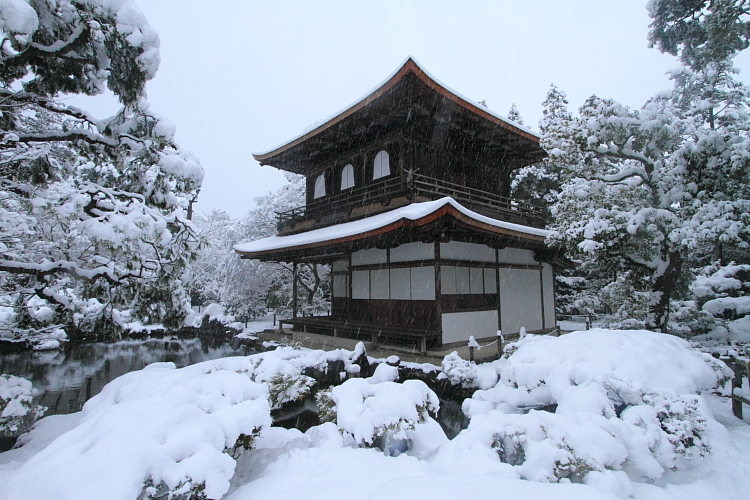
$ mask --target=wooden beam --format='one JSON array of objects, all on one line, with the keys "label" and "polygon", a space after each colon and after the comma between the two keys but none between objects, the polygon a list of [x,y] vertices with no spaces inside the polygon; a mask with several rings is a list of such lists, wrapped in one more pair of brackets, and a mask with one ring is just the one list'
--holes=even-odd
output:
[{"label": "wooden beam", "polygon": [[297,317],[297,306],[298,286],[297,282],[298,278],[298,265],[296,259],[293,263],[293,291],[292,289],[293,297],[293,308],[292,306],[293,318],[296,319]]}]

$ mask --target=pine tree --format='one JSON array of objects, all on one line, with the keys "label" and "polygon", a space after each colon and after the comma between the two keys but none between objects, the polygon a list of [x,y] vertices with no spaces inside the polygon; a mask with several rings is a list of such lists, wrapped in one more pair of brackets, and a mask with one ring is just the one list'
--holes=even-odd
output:
[{"label": "pine tree", "polygon": [[512,121],[518,124],[523,125],[524,123],[523,119],[515,103],[513,103],[507,114],[507,118]]},{"label": "pine tree", "polygon": [[551,84],[543,105],[543,117],[539,123],[542,138],[541,145],[548,152],[548,156],[542,161],[536,164],[519,169],[514,178],[511,185],[513,199],[531,206],[543,212],[548,212],[549,208],[555,201],[560,188],[561,180],[560,176],[561,168],[559,156],[563,152],[571,149],[566,143],[572,118],[567,108],[568,102],[564,93]]},{"label": "pine tree", "polygon": [[[651,328],[666,330],[671,300],[686,292],[691,273],[688,262],[700,253],[718,253],[710,247],[731,248],[739,255],[748,248],[748,196],[746,179],[750,178],[750,151],[747,88],[733,78],[730,47],[745,48],[744,25],[725,13],[697,10],[694,15],[711,23],[727,21],[727,25],[697,30],[694,39],[689,32],[664,28],[664,19],[686,18],[682,2],[652,2],[652,13],[655,17],[650,38],[656,46],[677,54],[686,66],[671,75],[675,85],[674,90],[658,94],[638,110],[632,110],[610,99],[591,97],[581,108],[579,117],[568,135],[571,141],[564,153],[568,177],[555,210],[559,237],[571,251],[595,255],[602,265],[619,268],[618,275],[627,275],[634,291],[647,284],[649,298],[646,325]],[[707,33],[725,33],[733,28],[739,30],[729,45],[714,41]],[[717,2],[710,5],[729,11],[743,2]]]},{"label": "pine tree", "polygon": [[[46,321],[64,324],[69,334],[117,334],[130,322],[161,324],[168,329],[181,327],[188,303],[183,281],[197,247],[198,235],[185,214],[200,188],[204,172],[195,158],[175,146],[173,125],[150,110],[144,91],[146,82],[154,76],[159,64],[159,37],[132,3],[91,0],[84,3],[63,0],[55,2],[13,2],[14,9],[3,9],[0,57],[0,198],[0,278],[4,293],[12,296],[18,306],[17,322],[28,321],[28,302],[34,297],[48,303],[56,313]],[[124,106],[115,116],[101,120],[82,110],[56,101],[63,94],[99,95],[108,87]]]}]

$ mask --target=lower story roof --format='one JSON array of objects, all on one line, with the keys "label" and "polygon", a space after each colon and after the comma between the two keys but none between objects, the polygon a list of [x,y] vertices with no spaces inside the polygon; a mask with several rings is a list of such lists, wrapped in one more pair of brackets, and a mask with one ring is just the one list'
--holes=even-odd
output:
[{"label": "lower story roof", "polygon": [[438,200],[416,203],[363,219],[286,236],[274,236],[234,246],[235,251],[244,258],[267,260],[282,260],[292,254],[318,253],[327,248],[344,244],[350,245],[401,230],[426,226],[446,218],[467,229],[474,230],[482,234],[524,240],[528,243],[543,246],[545,239],[552,235],[552,231],[502,221],[481,215],[466,208],[450,197],[446,197]]}]

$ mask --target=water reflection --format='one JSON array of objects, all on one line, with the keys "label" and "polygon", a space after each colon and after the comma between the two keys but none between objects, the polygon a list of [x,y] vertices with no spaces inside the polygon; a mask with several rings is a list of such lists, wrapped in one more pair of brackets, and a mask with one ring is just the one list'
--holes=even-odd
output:
[{"label": "water reflection", "polygon": [[23,377],[31,381],[37,392],[34,402],[49,407],[45,415],[73,413],[80,410],[85,402],[100,391],[108,382],[128,372],[140,369],[153,362],[174,362],[178,368],[204,361],[230,356],[244,354],[244,349],[234,352],[227,343],[207,342],[197,338],[182,340],[154,339],[139,341],[124,341],[113,343],[94,343],[75,346],[63,351],[33,351],[0,355],[0,372]]}]

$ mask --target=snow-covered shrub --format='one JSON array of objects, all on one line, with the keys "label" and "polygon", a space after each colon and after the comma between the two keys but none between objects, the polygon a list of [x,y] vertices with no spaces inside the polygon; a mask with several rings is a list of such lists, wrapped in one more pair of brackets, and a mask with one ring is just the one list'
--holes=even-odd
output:
[{"label": "snow-covered shrub", "polygon": [[470,427],[456,438],[460,442],[476,442],[495,450],[500,460],[515,467],[522,478],[546,482],[567,479],[582,482],[591,471],[624,471],[634,481],[658,480],[666,470],[687,466],[690,461],[711,453],[706,435],[712,415],[704,407],[699,393],[717,387],[730,375],[726,366],[678,337],[645,331],[616,331],[595,329],[584,332],[575,332],[561,337],[529,336],[515,343],[515,349],[506,359],[499,361],[500,380],[494,388],[477,392],[463,404],[464,412],[471,417]]},{"label": "snow-covered shrub", "polygon": [[460,385],[467,388],[476,386],[477,373],[476,364],[461,358],[456,351],[455,351],[444,357],[441,363],[441,372],[437,375],[438,380],[448,379],[452,385]]},{"label": "snow-covered shrub", "polygon": [[337,409],[336,404],[331,395],[331,391],[319,391],[315,397],[318,410],[318,416],[321,423],[336,423],[337,419]]},{"label": "snow-covered shrub", "polygon": [[269,401],[272,411],[281,408],[284,404],[303,401],[310,393],[312,388],[315,384],[314,378],[302,375],[275,374],[268,382]]},{"label": "snow-covered shrub", "polygon": [[30,381],[13,375],[0,374],[0,436],[16,436],[28,430],[36,419],[40,418],[47,408],[42,406],[33,404],[32,397],[35,392]]},{"label": "snow-covered shrub", "polygon": [[675,453],[690,458],[697,456],[703,456],[710,453],[710,447],[705,436],[709,417],[703,412],[700,399],[696,396],[690,395],[674,398],[662,395],[644,395],[644,402],[655,409],[657,413],[657,418],[663,431],[667,434],[667,438],[671,444]]},{"label": "snow-covered shrub", "polygon": [[723,266],[716,263],[703,269],[691,286],[695,299],[694,306],[696,310],[693,314],[696,318],[693,328],[699,333],[706,333],[715,338],[733,341],[750,342],[750,265],[739,265],[731,264]]},{"label": "snow-covered shrub", "polygon": [[416,425],[426,422],[431,413],[435,415],[439,408],[439,401],[435,394],[424,382],[417,380],[408,380],[402,383],[390,382],[380,382],[359,378],[353,378],[331,389],[329,393],[321,393],[318,400],[322,421],[331,421],[335,411],[335,423],[344,434],[349,435],[358,446],[377,446],[377,442],[388,439],[405,440],[407,436],[406,432],[415,429]]}]

